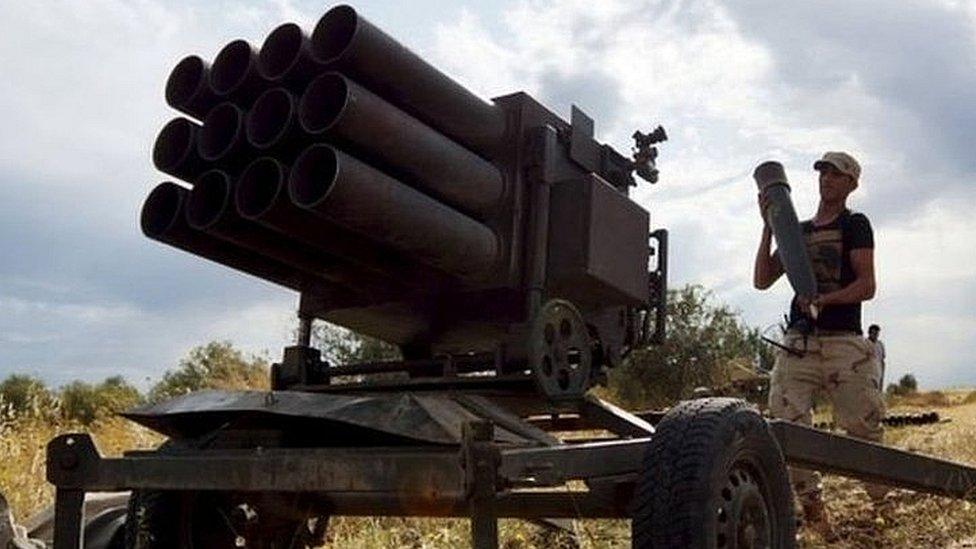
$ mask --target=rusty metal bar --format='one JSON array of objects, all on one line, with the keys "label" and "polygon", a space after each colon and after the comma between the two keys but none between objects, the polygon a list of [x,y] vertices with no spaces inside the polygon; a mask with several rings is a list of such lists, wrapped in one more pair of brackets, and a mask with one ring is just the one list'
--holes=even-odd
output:
[{"label": "rusty metal bar", "polygon": [[311,82],[301,98],[298,109],[301,126],[310,134],[335,140],[365,154],[418,188],[459,209],[481,219],[487,218],[499,208],[505,193],[505,183],[499,170],[493,165],[361,86],[338,73],[331,72],[321,75]]},{"label": "rusty metal bar", "polygon": [[499,106],[484,101],[445,75],[358,14],[355,9],[346,4],[329,10],[318,22],[312,34],[312,53],[319,62],[350,76],[387,100],[401,107],[450,137],[480,154],[490,158],[503,146],[506,127],[505,113]]},{"label": "rusty metal bar", "polygon": [[587,479],[612,476],[635,475],[639,470],[650,438],[636,438],[625,440],[579,444],[568,444],[556,447],[544,448],[533,448],[502,450],[499,477],[514,485],[557,485],[573,479]]},{"label": "rusty metal bar", "polygon": [[620,436],[641,437],[651,436],[654,432],[654,427],[647,421],[633,414],[591,395],[586,394],[580,405],[580,413],[581,417]]},{"label": "rusty metal bar", "polygon": [[464,497],[464,479],[460,466],[457,446],[393,447],[220,450],[165,454],[153,452],[134,452],[122,458],[102,458],[87,434],[70,434],[57,437],[48,444],[47,463],[47,480],[60,489],[84,491],[110,491],[136,489],[367,493],[385,493],[420,499],[430,495],[461,501]]},{"label": "rusty metal bar", "polygon": [[55,524],[53,544],[54,549],[81,549],[83,542],[83,529],[85,498],[85,490],[58,487],[55,496]]},{"label": "rusty metal bar", "polygon": [[927,493],[965,499],[972,499],[976,490],[976,468],[963,464],[893,448],[870,442],[825,432],[782,420],[771,420],[770,426],[781,447],[787,462],[794,466],[822,471]]},{"label": "rusty metal bar", "polygon": [[492,443],[494,430],[491,421],[473,421],[463,425],[463,447],[466,488],[470,505],[471,535],[473,549],[498,549],[498,519],[495,507],[495,499],[497,488],[498,451]]}]

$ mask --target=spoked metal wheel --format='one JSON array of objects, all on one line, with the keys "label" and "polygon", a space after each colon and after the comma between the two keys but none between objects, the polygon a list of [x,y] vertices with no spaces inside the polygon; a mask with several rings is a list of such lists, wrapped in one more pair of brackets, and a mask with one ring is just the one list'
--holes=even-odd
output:
[{"label": "spoked metal wheel", "polygon": [[567,300],[553,299],[543,305],[533,322],[529,336],[529,356],[530,366],[541,391],[551,399],[577,398],[585,393],[591,382],[592,354],[592,343],[581,313]]},{"label": "spoked metal wheel", "polygon": [[757,549],[771,547],[771,534],[772,522],[762,489],[747,464],[737,463],[729,473],[726,484],[721,490],[721,497],[717,513],[717,526],[716,547],[732,546],[742,549]]}]

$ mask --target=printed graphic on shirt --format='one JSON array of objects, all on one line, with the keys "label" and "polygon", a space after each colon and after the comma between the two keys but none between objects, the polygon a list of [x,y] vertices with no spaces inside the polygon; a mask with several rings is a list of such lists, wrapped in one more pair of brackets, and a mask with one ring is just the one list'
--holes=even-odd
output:
[{"label": "printed graphic on shirt", "polygon": [[818,290],[821,294],[835,291],[841,288],[842,251],[843,247],[842,231],[838,229],[828,229],[826,230],[815,230],[806,234],[805,236],[808,253],[811,261],[818,286]]}]

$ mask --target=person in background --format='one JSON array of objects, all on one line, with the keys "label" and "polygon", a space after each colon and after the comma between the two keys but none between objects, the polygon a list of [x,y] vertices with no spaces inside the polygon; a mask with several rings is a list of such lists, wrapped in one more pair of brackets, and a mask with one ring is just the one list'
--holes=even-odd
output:
[{"label": "person in background", "polygon": [[876,324],[872,324],[868,329],[868,339],[874,345],[876,357],[880,361],[881,371],[881,387],[884,387],[884,378],[886,363],[885,364],[886,354],[884,343],[879,339],[880,331],[880,327]]}]

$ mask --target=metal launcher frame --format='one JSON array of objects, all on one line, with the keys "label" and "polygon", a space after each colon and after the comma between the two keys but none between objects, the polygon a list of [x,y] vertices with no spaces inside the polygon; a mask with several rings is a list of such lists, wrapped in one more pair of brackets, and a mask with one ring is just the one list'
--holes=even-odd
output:
[{"label": "metal launcher frame", "polygon": [[[575,107],[569,124],[522,92],[483,102],[345,6],[328,11],[310,37],[292,23],[276,28],[259,52],[242,40],[226,45],[211,66],[195,55],[180,61],[167,84],[167,102],[194,119],[176,118],[161,131],[152,156],[159,169],[193,185],[164,182],[149,195],[142,213],[142,230],[151,238],[301,292],[299,340],[272,369],[272,392],[200,393],[127,413],[127,417],[191,445],[185,449],[130,452],[119,458],[102,457],[87,434],[60,435],[47,446],[47,477],[56,487],[55,549],[75,549],[82,545],[84,499],[87,492],[130,490],[222,492],[248,498],[271,494],[301,494],[307,507],[325,515],[469,516],[475,548],[497,548],[497,518],[626,518],[659,414],[629,414],[585,393],[630,350],[663,338],[667,269],[667,233],[649,233],[650,215],[627,197],[634,173],[652,182],[657,179],[654,144],[666,138],[663,130],[637,135],[633,160],[594,140],[593,121]],[[773,420],[770,427],[789,463],[954,497],[969,497],[976,472],[971,468]],[[318,317],[401,346],[404,360],[339,366],[326,364],[310,345],[311,322]],[[647,270],[653,250],[657,267]]]}]

